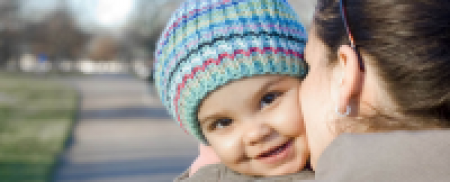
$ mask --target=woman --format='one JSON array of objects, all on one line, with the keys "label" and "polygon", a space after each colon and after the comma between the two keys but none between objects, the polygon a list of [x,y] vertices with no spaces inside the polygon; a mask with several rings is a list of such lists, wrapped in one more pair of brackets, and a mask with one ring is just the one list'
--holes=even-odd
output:
[{"label": "woman", "polygon": [[311,68],[301,87],[300,97],[311,153],[311,164],[316,173],[316,180],[351,181],[421,181],[427,180],[436,181],[444,179],[450,180],[450,130],[446,130],[450,125],[450,0],[319,0],[305,51],[305,58]]},{"label": "woman", "polygon": [[450,0],[318,0],[317,6],[306,48],[305,58],[310,66],[309,72],[301,86],[300,97],[311,153],[311,165],[316,173],[316,181],[343,181],[347,182],[358,181],[450,181],[450,113]]}]

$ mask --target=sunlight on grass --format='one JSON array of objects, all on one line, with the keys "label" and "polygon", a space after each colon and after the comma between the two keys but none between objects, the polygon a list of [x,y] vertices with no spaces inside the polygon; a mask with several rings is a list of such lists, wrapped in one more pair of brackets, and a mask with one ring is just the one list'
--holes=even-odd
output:
[{"label": "sunlight on grass", "polygon": [[59,82],[49,79],[41,78],[36,79],[24,76],[12,75],[1,73],[0,76],[0,181],[5,182],[43,182],[47,181],[52,168],[56,162],[56,158],[64,148],[64,143],[68,136],[72,125],[76,102],[76,94],[73,89]]}]

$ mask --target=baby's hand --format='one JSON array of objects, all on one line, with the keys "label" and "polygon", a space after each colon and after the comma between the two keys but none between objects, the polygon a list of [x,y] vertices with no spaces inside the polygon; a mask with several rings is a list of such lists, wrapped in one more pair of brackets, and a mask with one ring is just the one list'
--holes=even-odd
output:
[{"label": "baby's hand", "polygon": [[194,174],[197,170],[204,166],[211,164],[213,164],[220,163],[220,159],[219,159],[214,151],[210,146],[206,146],[202,144],[199,144],[199,155],[193,163],[191,164],[189,174],[190,176]]}]

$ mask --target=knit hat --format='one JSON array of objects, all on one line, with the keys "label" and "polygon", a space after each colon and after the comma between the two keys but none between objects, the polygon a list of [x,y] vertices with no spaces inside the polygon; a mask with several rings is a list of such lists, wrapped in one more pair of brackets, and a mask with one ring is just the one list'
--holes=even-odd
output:
[{"label": "knit hat", "polygon": [[157,43],[157,48],[155,53],[154,72],[155,84],[162,102],[169,112],[184,130],[198,138],[202,142],[207,143],[199,125],[197,114],[199,104],[209,93],[231,81],[253,76],[271,74],[295,76],[301,78],[306,75],[307,68],[303,58],[303,52],[307,36],[304,28],[300,23],[296,13],[286,0],[188,0],[182,4],[180,8],[175,11]]}]

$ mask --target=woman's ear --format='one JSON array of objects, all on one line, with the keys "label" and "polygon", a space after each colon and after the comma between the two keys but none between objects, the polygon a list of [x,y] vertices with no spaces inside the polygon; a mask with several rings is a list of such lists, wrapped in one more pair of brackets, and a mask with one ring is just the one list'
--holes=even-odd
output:
[{"label": "woman's ear", "polygon": [[361,71],[358,58],[358,55],[353,48],[348,45],[341,45],[338,51],[338,60],[342,76],[339,80],[339,91],[337,107],[338,112],[343,113],[347,113],[347,107],[350,107],[352,111],[350,115],[353,113],[357,113],[357,108],[359,108],[358,103],[360,95],[362,90],[363,80],[364,73]]}]

